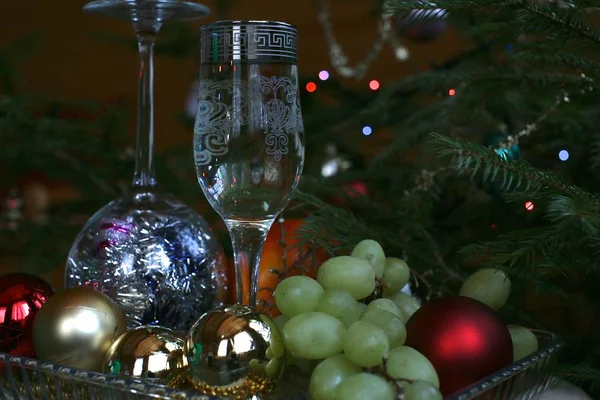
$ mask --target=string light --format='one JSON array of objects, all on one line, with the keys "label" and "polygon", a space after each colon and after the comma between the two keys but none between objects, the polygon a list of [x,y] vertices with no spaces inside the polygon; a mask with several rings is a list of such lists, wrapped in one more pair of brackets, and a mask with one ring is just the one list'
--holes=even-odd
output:
[{"label": "string light", "polygon": [[530,212],[534,210],[535,206],[533,202],[531,201],[526,201],[524,204],[525,209]]},{"label": "string light", "polygon": [[308,82],[306,85],[306,90],[310,93],[315,92],[317,89],[317,85],[313,82]]},{"label": "string light", "polygon": [[569,159],[570,155],[568,151],[563,149],[559,152],[558,156],[561,161],[567,161]]},{"label": "string light", "polygon": [[362,130],[363,135],[367,136],[371,135],[373,131],[371,127],[369,126],[364,126]]},{"label": "string light", "polygon": [[450,96],[454,96],[456,94],[456,90],[454,89],[449,89],[448,91],[448,95]]},{"label": "string light", "polygon": [[379,81],[375,80],[371,80],[369,83],[369,88],[374,91],[378,90],[380,87],[380,85]]},{"label": "string light", "polygon": [[320,80],[325,81],[330,77],[329,71],[323,70],[319,72],[318,76]]}]

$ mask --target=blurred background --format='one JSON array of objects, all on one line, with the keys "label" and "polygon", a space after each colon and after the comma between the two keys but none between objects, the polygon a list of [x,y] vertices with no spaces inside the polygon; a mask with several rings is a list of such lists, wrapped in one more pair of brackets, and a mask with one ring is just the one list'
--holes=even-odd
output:
[{"label": "blurred background", "polygon": [[[320,71],[328,71],[332,79],[339,79],[345,86],[368,92],[371,81],[377,81],[383,88],[387,82],[439,65],[468,48],[467,44],[452,27],[441,26],[431,35],[398,35],[410,55],[406,61],[398,61],[390,45],[385,45],[362,79],[343,78],[332,67],[324,30],[318,19],[318,4],[312,1],[236,0],[203,2],[213,11],[209,18],[187,24],[184,30],[169,25],[159,34],[155,70],[156,150],[160,152],[175,148],[191,148],[192,130],[185,116],[194,95],[194,84],[198,71],[198,54],[189,52],[198,48],[198,30],[202,24],[221,19],[269,19],[285,21],[296,25],[299,31],[299,68],[303,83],[303,103],[319,93],[318,87],[327,83],[319,79]],[[51,98],[64,99],[75,103],[95,101],[126,111],[128,115],[121,120],[128,134],[123,152],[131,155],[135,141],[135,116],[138,62],[133,30],[130,24],[83,13],[84,1],[57,2],[48,0],[32,2],[4,2],[0,7],[0,14],[5,16],[0,28],[0,48],[12,47],[11,51],[23,54],[23,61],[12,66],[20,76],[19,91],[46,95]],[[80,195],[70,180],[49,178],[45,172],[46,163],[41,161],[38,165],[11,170],[0,187],[0,198],[4,199],[5,213],[10,207],[10,201],[18,201],[23,212],[34,218],[46,208],[69,202]],[[371,52],[378,35],[378,17],[373,11],[374,3],[360,0],[334,0],[328,2],[330,22],[351,66],[361,61]],[[337,133],[340,141],[346,141],[351,134],[354,149],[361,149],[363,158],[380,151],[378,144],[387,142],[385,129],[366,137],[359,125]],[[218,232],[224,233],[223,224],[206,202],[200,188],[191,181],[188,187],[170,190],[179,196],[185,191],[185,200],[199,210]],[[68,242],[59,251],[57,266],[48,265],[28,267],[58,287],[62,286],[63,266],[59,259],[67,254]],[[0,253],[0,273],[24,268],[18,256],[5,251]],[[80,118],[81,110],[68,110],[59,111],[61,118]],[[122,179],[128,184],[131,169],[124,168]],[[306,84],[314,82],[317,86],[316,92],[308,92]],[[193,170],[191,162],[174,168]],[[80,217],[82,224],[89,215]],[[88,212],[96,211],[90,204]]]}]

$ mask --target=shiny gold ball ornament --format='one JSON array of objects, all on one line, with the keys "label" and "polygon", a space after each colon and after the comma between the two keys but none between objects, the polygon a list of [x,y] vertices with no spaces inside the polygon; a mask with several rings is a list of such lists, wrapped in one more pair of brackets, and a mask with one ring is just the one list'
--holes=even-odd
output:
[{"label": "shiny gold ball ornament", "polygon": [[124,333],[115,341],[108,351],[105,358],[103,368],[103,373],[139,378],[150,379],[166,383],[175,376],[178,371],[187,365],[187,360],[184,354],[184,347],[185,341],[184,337],[169,329],[157,326],[142,326]]},{"label": "shiny gold ball ornament", "polygon": [[245,400],[251,397],[258,398],[272,391],[283,373],[285,350],[282,336],[275,323],[269,317],[241,304],[218,308],[203,315],[191,328],[187,336],[185,349],[190,371],[192,386],[197,390],[208,395]]},{"label": "shiny gold ball ornament", "polygon": [[38,359],[71,367],[92,371],[100,372],[107,352],[115,340],[126,331],[126,321],[122,312],[109,297],[91,288],[86,287],[70,288],[55,295],[48,300],[38,312],[34,321],[33,330],[33,346]]}]

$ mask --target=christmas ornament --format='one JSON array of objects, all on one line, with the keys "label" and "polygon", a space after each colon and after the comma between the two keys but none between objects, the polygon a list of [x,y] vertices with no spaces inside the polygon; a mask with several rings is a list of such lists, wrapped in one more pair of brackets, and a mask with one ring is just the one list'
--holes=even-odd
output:
[{"label": "christmas ornament", "polygon": [[66,276],[66,287],[92,286],[116,301],[125,314],[130,329],[144,325],[155,325],[166,326],[179,332],[185,332],[205,312],[224,303],[226,293],[218,289],[226,286],[226,265],[223,261],[223,252],[206,222],[193,211],[169,198],[151,196],[143,202],[119,200],[112,202],[90,219],[73,244],[68,258]]},{"label": "christmas ornament", "polygon": [[194,388],[205,394],[243,400],[271,392],[283,373],[285,350],[282,337],[274,322],[266,315],[257,313],[250,308],[242,305],[234,305],[219,308],[204,315],[191,328],[186,340],[186,353]]},{"label": "christmas ornament", "polygon": [[64,365],[70,367],[100,372],[103,364],[106,353],[115,340],[126,331],[126,322],[123,314],[109,297],[93,289],[86,287],[79,287],[66,290],[50,298],[38,312],[33,325],[33,344],[35,352],[40,360]]},{"label": "christmas ornament", "polygon": [[130,377],[159,380],[166,383],[181,369],[187,365],[187,361],[184,355],[184,337],[169,329],[156,326],[142,326],[124,333],[115,341],[106,354],[103,367],[103,372],[115,375],[122,375]]},{"label": "christmas ornament", "polygon": [[36,277],[25,274],[18,273],[0,276],[0,352],[7,353],[11,355],[35,358],[35,354],[33,349],[32,332],[34,319],[38,311],[42,306],[54,293],[53,288],[46,282]]},{"label": "christmas ornament", "polygon": [[334,176],[339,173],[347,170],[352,167],[352,163],[350,159],[345,155],[340,153],[336,145],[332,143],[328,143],[325,148],[325,157],[321,169],[321,175],[326,178]]},{"label": "christmas ornament", "polygon": [[20,222],[23,217],[22,214],[22,210],[23,202],[21,198],[17,189],[12,189],[4,200],[3,204],[1,217],[0,222],[0,227],[5,229],[12,230],[17,230]]},{"label": "christmas ornament", "polygon": [[[303,274],[315,278],[317,268],[328,257],[324,250],[316,249],[311,249],[308,245],[300,246],[299,229],[306,223],[301,219],[288,219],[281,221],[277,221],[272,225],[263,248],[259,270],[258,287],[257,295],[261,311],[275,317],[280,314],[275,305],[273,293],[278,283],[286,277]],[[234,270],[233,265],[229,271],[229,282],[235,282]],[[249,283],[246,279],[243,283],[245,287],[244,293],[249,293]],[[232,303],[237,302],[235,291],[232,290]],[[247,268],[247,264],[243,264],[242,268]],[[249,275],[244,273],[244,278]]]},{"label": "christmas ornament", "polygon": [[516,160],[521,158],[521,154],[520,149],[518,144],[514,144],[509,147],[503,146],[501,145],[507,142],[507,135],[503,133],[499,132],[495,132],[486,136],[483,144],[484,146],[493,148],[498,155],[504,159]]},{"label": "christmas ornament", "polygon": [[47,186],[39,182],[31,182],[23,188],[23,206],[25,218],[30,221],[41,224],[47,221],[48,217],[48,208],[50,204],[50,195]]},{"label": "christmas ornament", "polygon": [[398,13],[392,16],[399,35],[406,36],[416,41],[429,41],[438,38],[446,29],[448,24],[446,19],[448,14],[446,10],[442,9],[434,9],[430,10],[420,9],[413,9]]},{"label": "christmas ornament", "polygon": [[493,310],[484,304],[471,298],[458,296],[459,297],[442,298],[426,304],[414,313],[407,323],[407,340],[405,344],[422,353],[433,365],[439,376],[441,393],[446,397],[509,365],[512,361],[513,352],[511,339],[508,329]]}]

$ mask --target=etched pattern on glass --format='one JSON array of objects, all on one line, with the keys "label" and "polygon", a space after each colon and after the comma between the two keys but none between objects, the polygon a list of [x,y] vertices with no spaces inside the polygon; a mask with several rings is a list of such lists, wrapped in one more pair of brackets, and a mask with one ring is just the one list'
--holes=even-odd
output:
[{"label": "etched pattern on glass", "polygon": [[224,61],[229,61],[233,56],[242,59],[264,59],[277,58],[281,61],[290,61],[295,63],[297,55],[297,36],[296,29],[290,25],[282,24],[274,26],[269,23],[254,22],[248,25],[241,24],[238,30],[232,30],[230,25],[214,25],[211,29],[210,40],[201,41],[202,50],[201,55],[201,62],[206,63]]},{"label": "etched pattern on glass", "polygon": [[[211,80],[201,80],[199,84],[199,97],[196,120],[194,129],[195,139],[195,161],[197,166],[205,166],[211,164],[213,157],[227,154],[229,137],[233,132],[250,123],[249,116],[255,114],[247,109],[260,103],[259,122],[265,134],[266,153],[272,156],[275,161],[279,162],[288,153],[289,135],[296,135],[303,132],[303,127],[297,86],[290,78],[273,76],[269,77],[259,76],[248,81],[234,80],[224,80],[215,82]],[[221,97],[225,93],[232,98],[232,102],[226,103],[221,102]],[[297,147],[300,141],[294,141]],[[252,125],[256,125],[256,121],[252,121]]]}]

